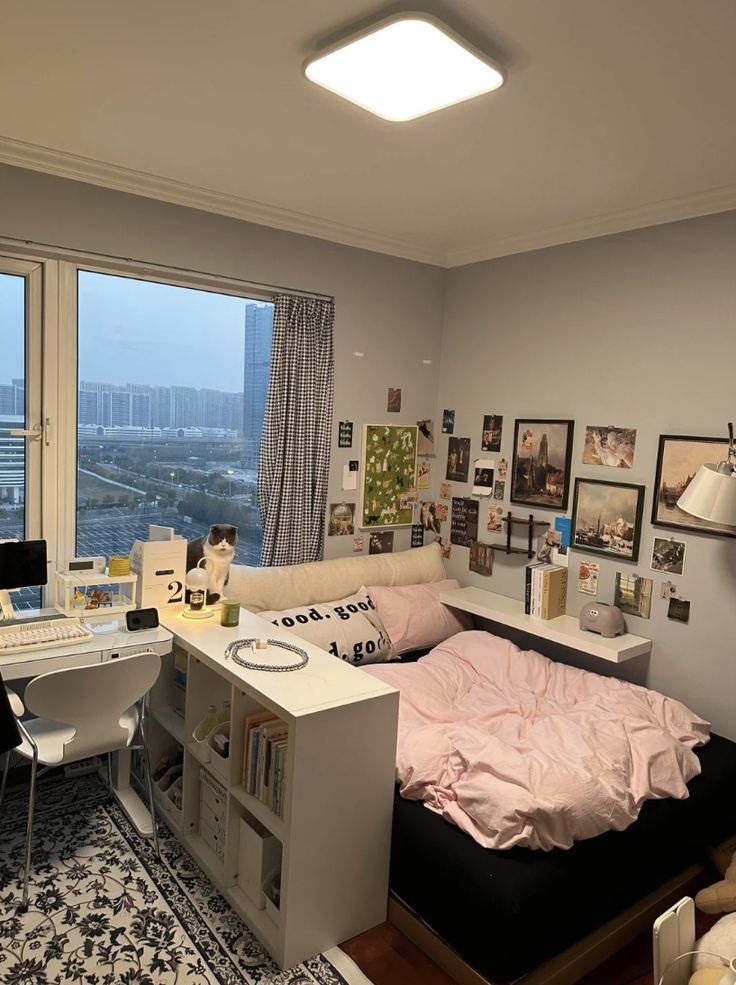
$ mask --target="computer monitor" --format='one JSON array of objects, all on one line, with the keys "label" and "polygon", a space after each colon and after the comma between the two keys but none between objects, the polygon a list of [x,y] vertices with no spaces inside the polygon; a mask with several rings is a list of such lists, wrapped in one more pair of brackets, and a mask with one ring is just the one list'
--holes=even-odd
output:
[{"label": "computer monitor", "polygon": [[16,589],[46,585],[48,580],[47,553],[47,545],[45,540],[34,540],[32,541],[10,541],[0,544],[0,618],[13,618],[13,609],[8,592]]}]

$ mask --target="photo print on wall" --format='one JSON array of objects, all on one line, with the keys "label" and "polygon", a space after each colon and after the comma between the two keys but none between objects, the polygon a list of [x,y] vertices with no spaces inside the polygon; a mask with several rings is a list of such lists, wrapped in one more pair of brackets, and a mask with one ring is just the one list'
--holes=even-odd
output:
[{"label": "photo print on wall", "polygon": [[677,501],[685,490],[701,465],[728,460],[728,439],[670,435],[660,435],[652,515],[652,525],[726,536],[736,537],[736,526],[717,523],[688,514],[677,506]]},{"label": "photo print on wall", "polygon": [[462,482],[467,482],[469,473],[471,440],[470,438],[453,437],[449,438],[446,477],[447,480]]},{"label": "photo print on wall", "polygon": [[560,420],[516,419],[515,424],[511,497],[513,503],[534,505],[559,510],[566,509],[569,495],[570,469],[574,424],[573,420]]},{"label": "photo print on wall", "polygon": [[650,618],[653,589],[653,580],[641,577],[637,574],[630,574],[617,572],[615,579],[614,603],[622,612],[648,619]]},{"label": "photo print on wall", "polygon": [[387,412],[392,413],[398,413],[401,411],[402,393],[401,388],[388,388],[387,405]]},{"label": "photo print on wall", "polygon": [[338,428],[338,447],[343,448],[351,448],[353,440],[353,422],[349,421],[340,421]]},{"label": "photo print on wall", "polygon": [[630,561],[638,560],[641,533],[644,490],[643,486],[589,479],[577,478],[575,482],[572,529],[573,533],[571,545],[574,549]]},{"label": "photo print on wall", "polygon": [[477,496],[492,496],[494,488],[494,461],[491,459],[477,459],[474,463],[474,475],[473,480],[472,495]]},{"label": "photo print on wall", "polygon": [[354,535],[354,518],[355,504],[343,502],[338,504],[330,504],[329,513],[328,532],[328,536],[350,536]]},{"label": "photo print on wall", "polygon": [[670,598],[668,606],[668,611],[667,615],[669,619],[686,623],[689,621],[690,609],[691,604],[690,601],[678,598]]},{"label": "photo print on wall", "polygon": [[483,451],[487,451],[496,452],[500,451],[502,438],[503,416],[497,415],[484,415],[483,419],[482,440],[481,447]]},{"label": "photo print on wall", "polygon": [[633,464],[637,430],[633,429],[608,426],[587,426],[582,460],[583,464],[631,469]]},{"label": "photo print on wall", "polygon": [[394,531],[386,531],[374,532],[372,531],[369,536],[369,554],[383,554],[393,552],[394,535]]},{"label": "photo print on wall", "polygon": [[683,575],[686,547],[685,542],[665,538],[655,537],[652,550],[651,569],[677,575]]},{"label": "photo print on wall", "polygon": [[425,419],[417,422],[418,432],[418,441],[417,454],[421,456],[435,456],[435,447],[434,424],[432,420]]},{"label": "photo print on wall", "polygon": [[578,581],[578,592],[595,596],[598,592],[599,563],[585,561],[580,563]]},{"label": "photo print on wall", "polygon": [[449,409],[444,409],[443,412],[442,433],[453,434],[454,430],[455,410]]}]

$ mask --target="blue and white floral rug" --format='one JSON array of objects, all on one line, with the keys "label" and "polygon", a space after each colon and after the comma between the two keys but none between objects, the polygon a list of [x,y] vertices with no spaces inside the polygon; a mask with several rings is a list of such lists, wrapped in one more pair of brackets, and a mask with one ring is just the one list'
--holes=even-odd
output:
[{"label": "blue and white floral rug", "polygon": [[147,839],[140,838],[98,778],[89,776],[71,780],[52,780],[38,785],[29,909],[24,915],[17,912],[21,889],[19,885],[27,807],[27,788],[9,792],[0,817],[0,984],[5,985],[47,985],[76,982],[87,985],[233,985],[371,985],[345,953],[335,948],[287,971],[280,971],[252,934],[164,824],[158,826],[162,859],[159,863]]}]

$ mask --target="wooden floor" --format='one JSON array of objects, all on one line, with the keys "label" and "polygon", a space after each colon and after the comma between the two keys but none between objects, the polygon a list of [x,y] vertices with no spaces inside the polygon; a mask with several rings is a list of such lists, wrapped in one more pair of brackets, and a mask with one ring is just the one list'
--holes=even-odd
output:
[{"label": "wooden floor", "polygon": [[[340,946],[352,958],[374,985],[453,985],[452,979],[428,958],[398,930],[388,923],[384,923]],[[625,948],[579,982],[579,985],[652,985],[653,978],[651,933],[647,931]],[[718,919],[697,913],[697,936],[702,935]]]}]

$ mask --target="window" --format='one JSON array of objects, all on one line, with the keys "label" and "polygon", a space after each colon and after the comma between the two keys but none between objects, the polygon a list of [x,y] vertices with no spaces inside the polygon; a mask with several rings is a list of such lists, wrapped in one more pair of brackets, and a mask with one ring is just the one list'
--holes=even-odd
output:
[{"label": "window", "polygon": [[189,540],[205,533],[213,522],[234,523],[240,528],[236,562],[259,564],[262,538],[256,488],[258,453],[270,370],[273,305],[263,301],[131,277],[81,270],[77,274],[77,320],[78,334],[76,548],[78,556],[127,554],[136,538],[147,539],[149,523],[172,526]]},{"label": "window", "polygon": [[[40,284],[41,268],[39,263],[0,258],[0,428],[0,539],[25,539],[40,536],[40,457],[43,432],[40,423]],[[25,588],[12,595],[14,607],[37,607],[42,595],[38,589]]]}]

